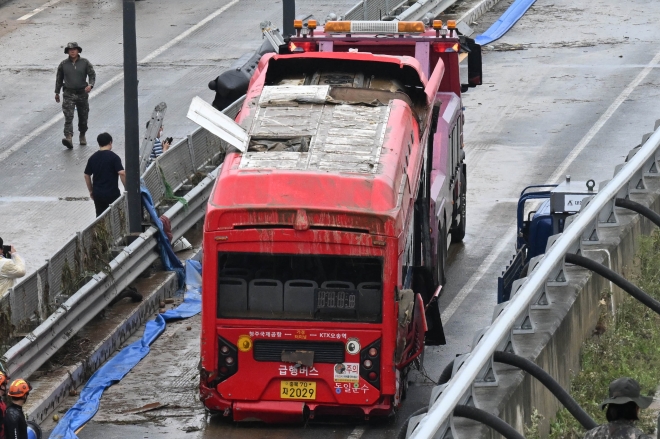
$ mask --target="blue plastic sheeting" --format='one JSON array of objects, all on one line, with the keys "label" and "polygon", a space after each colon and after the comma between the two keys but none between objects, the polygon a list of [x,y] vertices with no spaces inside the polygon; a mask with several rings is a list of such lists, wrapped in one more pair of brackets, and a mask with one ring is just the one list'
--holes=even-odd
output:
[{"label": "blue plastic sheeting", "polygon": [[162,222],[156,210],[151,196],[147,188],[143,185],[141,185],[141,193],[143,206],[148,212],[151,218],[151,220],[158,229],[157,239],[159,243],[159,251],[162,262],[166,271],[175,271],[177,274],[180,288],[182,288],[184,284],[184,273],[183,266],[174,252],[167,236],[164,231]]},{"label": "blue plastic sheeting", "polygon": [[516,22],[520,19],[536,0],[516,0],[498,20],[483,34],[476,37],[475,42],[480,45],[486,45],[502,37],[507,31],[511,29]]},{"label": "blue plastic sheeting", "polygon": [[75,432],[89,421],[98,411],[100,400],[105,389],[118,382],[149,353],[151,344],[160,336],[165,329],[167,321],[192,317],[201,311],[201,263],[188,260],[186,264],[186,278],[188,290],[185,295],[184,301],[176,308],[159,315],[155,319],[147,323],[142,338],[123,349],[115,356],[94,373],[81,392],[79,399],[73,407],[67,411],[51,434],[49,439],[78,439]]}]

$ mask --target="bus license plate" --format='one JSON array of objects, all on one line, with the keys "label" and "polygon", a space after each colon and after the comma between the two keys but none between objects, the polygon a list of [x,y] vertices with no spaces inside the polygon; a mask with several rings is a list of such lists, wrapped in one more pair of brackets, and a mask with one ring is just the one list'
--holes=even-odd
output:
[{"label": "bus license plate", "polygon": [[316,382],[302,381],[281,381],[281,399],[293,399],[316,400]]}]

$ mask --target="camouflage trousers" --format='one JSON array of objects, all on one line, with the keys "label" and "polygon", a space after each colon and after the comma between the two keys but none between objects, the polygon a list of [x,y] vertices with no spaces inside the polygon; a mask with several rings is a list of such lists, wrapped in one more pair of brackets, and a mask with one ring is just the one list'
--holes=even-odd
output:
[{"label": "camouflage trousers", "polygon": [[64,90],[63,94],[62,109],[65,117],[64,134],[67,135],[73,135],[73,126],[74,110],[77,109],[78,117],[78,128],[80,133],[84,134],[88,128],[87,124],[89,111],[88,97],[88,93],[84,92],[77,92],[66,90]]}]

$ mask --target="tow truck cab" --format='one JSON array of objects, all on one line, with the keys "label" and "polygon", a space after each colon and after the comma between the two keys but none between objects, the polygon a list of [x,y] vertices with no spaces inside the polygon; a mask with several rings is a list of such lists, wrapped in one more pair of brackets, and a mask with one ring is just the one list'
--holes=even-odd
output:
[{"label": "tow truck cab", "polygon": [[[529,263],[532,258],[545,253],[547,242],[550,236],[564,232],[566,218],[579,212],[582,202],[585,198],[596,194],[594,180],[582,181],[571,181],[568,175],[566,181],[556,185],[535,185],[527,186],[521,193],[517,206],[517,225],[516,252],[506,269],[498,279],[498,303],[507,302],[510,297],[512,284],[516,280],[526,276]],[[535,211],[526,203],[535,200],[544,200]]]}]

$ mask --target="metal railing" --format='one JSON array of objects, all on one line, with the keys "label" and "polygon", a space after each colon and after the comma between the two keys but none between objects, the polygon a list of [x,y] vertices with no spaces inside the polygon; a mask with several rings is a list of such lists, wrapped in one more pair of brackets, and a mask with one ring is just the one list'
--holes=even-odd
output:
[{"label": "metal railing", "polygon": [[457,405],[466,403],[471,397],[475,381],[487,381],[484,376],[491,368],[494,352],[511,341],[513,331],[533,332],[533,328],[521,328],[520,324],[528,315],[530,307],[540,296],[545,296],[546,286],[567,284],[563,274],[566,254],[579,252],[581,246],[598,243],[598,230],[602,227],[610,227],[619,225],[614,204],[615,197],[627,198],[630,193],[647,193],[645,177],[660,177],[660,128],[656,125],[656,131],[648,137],[641,148],[634,150],[626,164],[617,166],[614,177],[602,187],[597,195],[590,199],[577,215],[568,218],[564,233],[549,238],[546,254],[530,260],[530,275],[514,284],[511,300],[502,305],[501,311],[487,329],[477,338],[478,342],[459,367],[455,367],[455,373],[446,386],[437,388],[434,394],[435,398],[426,416],[412,420],[408,430],[412,439],[444,438],[450,428],[450,416]]},{"label": "metal railing", "polygon": [[346,12],[343,18],[345,20],[379,20],[386,16],[391,20],[407,21],[408,20],[420,20],[427,14],[436,16],[454,4],[458,0],[419,0],[416,2],[411,2],[407,0],[362,0],[353,6],[350,10]]},{"label": "metal railing", "polygon": [[[12,374],[21,371],[27,377],[44,358],[35,359],[35,355],[49,356],[99,311],[158,257],[153,250],[156,244],[153,227],[141,234],[139,239],[123,249],[115,256],[128,232],[126,196],[122,195],[106,211],[54,253],[46,263],[0,298],[0,354],[9,346],[8,340],[26,336],[7,351],[1,359]],[[148,167],[142,176],[144,183],[151,193],[155,204],[170,218],[175,239],[179,237],[203,216],[205,207],[216,173],[210,171],[217,167],[227,144],[203,128],[198,128],[159,157]],[[185,185],[193,189],[184,196],[186,204],[169,197]],[[242,97],[223,112],[234,118],[243,102]]]},{"label": "metal railing", "polygon": [[390,13],[397,10],[409,2],[407,0],[362,0],[345,13],[344,20],[352,20],[356,21],[361,20],[380,20],[382,17],[390,15]]}]

